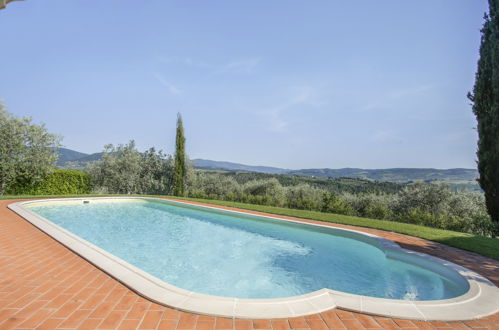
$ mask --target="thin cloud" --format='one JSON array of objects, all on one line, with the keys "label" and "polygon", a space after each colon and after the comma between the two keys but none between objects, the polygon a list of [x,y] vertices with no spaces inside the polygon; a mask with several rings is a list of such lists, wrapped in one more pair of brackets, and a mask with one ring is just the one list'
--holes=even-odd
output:
[{"label": "thin cloud", "polygon": [[396,90],[389,94],[390,97],[396,99],[411,95],[420,94],[420,93],[435,89],[436,86],[433,84],[426,84],[418,86],[404,89]]},{"label": "thin cloud", "polygon": [[204,62],[194,59],[190,57],[175,57],[161,56],[160,58],[159,56],[159,61],[164,63],[171,64],[179,64],[190,67],[203,68],[208,69],[212,68],[212,66]]},{"label": "thin cloud", "polygon": [[258,112],[260,114],[264,116],[268,124],[268,130],[275,132],[282,132],[286,131],[289,125],[289,121],[285,118],[284,114],[290,109],[299,105],[310,104],[312,93],[311,88],[300,88],[291,98],[281,103],[275,105],[271,107]]},{"label": "thin cloud", "polygon": [[165,87],[170,94],[177,95],[182,93],[182,91],[174,85],[165,79],[164,78],[161,74],[157,73],[153,73],[155,77],[160,83],[163,87]]},{"label": "thin cloud", "polygon": [[249,74],[253,73],[255,68],[260,64],[261,58],[248,58],[250,59],[246,59],[235,61],[230,62],[222,66],[221,71],[220,69],[219,73],[223,73],[227,72],[229,73],[244,74]]},{"label": "thin cloud", "polygon": [[223,64],[212,64],[189,57],[166,57],[162,56],[164,57],[159,57],[159,61],[169,64],[179,64],[185,66],[185,67],[202,69],[210,71],[215,74],[222,74],[226,73],[235,74],[249,74],[253,73],[255,69],[261,62],[261,58],[248,58],[233,60],[227,63]]},{"label": "thin cloud", "polygon": [[373,102],[368,103],[358,109],[361,111],[367,111],[382,108],[388,106],[393,103],[393,101],[416,95],[432,90],[436,88],[436,86],[432,84],[427,84],[414,87],[394,90],[385,94],[384,96],[377,100]]},{"label": "thin cloud", "polygon": [[400,137],[398,133],[392,130],[377,130],[369,137],[369,141],[377,143],[394,142],[398,142],[400,143],[405,142],[405,138]]},{"label": "thin cloud", "polygon": [[452,143],[456,142],[465,143],[469,141],[473,141],[476,140],[476,134],[477,136],[476,130],[470,127],[470,129],[461,131],[455,131],[445,134],[439,139],[443,142],[450,142]]}]

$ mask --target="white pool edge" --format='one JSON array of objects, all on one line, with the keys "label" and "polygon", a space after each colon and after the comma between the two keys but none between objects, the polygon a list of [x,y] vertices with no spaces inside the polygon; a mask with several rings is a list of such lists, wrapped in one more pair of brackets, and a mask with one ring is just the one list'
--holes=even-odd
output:
[{"label": "white pool edge", "polygon": [[[205,206],[170,199],[147,197],[94,197],[90,198],[65,198],[32,200],[12,203],[7,207],[59,242],[143,296],[155,302],[185,311],[202,314],[234,318],[250,318],[254,319],[295,317],[319,313],[336,307],[363,313],[406,319],[453,321],[478,319],[499,312],[499,289],[489,280],[477,273],[456,264],[436,257],[402,248],[396,243],[378,236],[358,231],[287,219],[276,216],[255,215],[248,212],[228,210],[214,206]],[[160,200],[197,207],[303,224],[353,232],[370,237],[378,241],[388,255],[392,253],[400,259],[410,259],[414,254],[425,260],[445,266],[457,272],[467,280],[470,288],[465,294],[452,299],[428,301],[413,301],[384,299],[351,294],[327,289],[323,289],[299,296],[273,299],[248,299],[230,298],[200,294],[179,288],[165,282],[130,264],[27,209],[23,205],[28,203],[89,200],[114,200],[128,200],[133,199]]]}]

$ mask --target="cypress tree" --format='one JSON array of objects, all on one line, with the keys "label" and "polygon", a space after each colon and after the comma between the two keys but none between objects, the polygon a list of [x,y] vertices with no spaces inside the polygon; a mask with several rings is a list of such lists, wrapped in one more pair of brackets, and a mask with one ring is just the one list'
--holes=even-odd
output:
[{"label": "cypress tree", "polygon": [[176,145],[174,161],[174,183],[173,192],[174,196],[184,196],[185,192],[185,188],[187,171],[186,164],[185,143],[185,139],[182,118],[180,112],[177,115],[176,140]]},{"label": "cypress tree", "polygon": [[480,59],[479,59],[473,92],[468,94],[468,96],[472,103],[473,111],[477,119],[478,143],[478,148],[477,152],[479,177],[478,181],[485,194],[486,204],[488,212],[495,223],[499,224],[499,12],[499,0],[489,0],[489,14],[485,16],[485,22],[481,31]]}]

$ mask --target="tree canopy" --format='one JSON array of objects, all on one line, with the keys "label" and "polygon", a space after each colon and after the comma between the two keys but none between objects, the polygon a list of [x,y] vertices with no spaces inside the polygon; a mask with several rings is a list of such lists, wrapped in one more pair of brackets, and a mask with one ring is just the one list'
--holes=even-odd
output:
[{"label": "tree canopy", "polygon": [[8,188],[14,185],[21,186],[32,185],[41,182],[55,167],[56,161],[58,156],[56,150],[59,145],[60,137],[49,133],[43,124],[37,125],[32,123],[31,118],[27,117],[19,118],[14,116],[8,112],[5,105],[0,101],[0,195],[5,193]]},{"label": "tree canopy", "polygon": [[161,151],[157,152],[153,147],[143,153],[138,151],[133,140],[127,144],[115,146],[111,144],[106,145],[102,156],[102,160],[89,164],[86,169],[91,174],[93,183],[95,187],[105,193],[134,194],[167,194],[170,192],[171,164],[171,158]]},{"label": "tree canopy", "polygon": [[487,208],[492,220],[499,223],[499,0],[489,0],[489,14],[485,16],[485,22],[481,31],[482,35],[481,37],[480,56],[473,92],[468,95],[472,102],[473,110],[477,120],[477,129],[479,138],[477,156],[478,160],[479,180],[479,184],[484,191]]}]

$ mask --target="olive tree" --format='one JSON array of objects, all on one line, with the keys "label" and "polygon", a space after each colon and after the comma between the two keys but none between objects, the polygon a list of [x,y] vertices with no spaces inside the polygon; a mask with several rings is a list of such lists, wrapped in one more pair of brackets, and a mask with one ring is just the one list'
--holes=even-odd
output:
[{"label": "olive tree", "polygon": [[9,188],[15,186],[20,187],[35,184],[41,182],[55,167],[58,155],[57,150],[60,144],[60,137],[56,135],[49,133],[43,124],[37,125],[32,123],[31,118],[27,117],[20,118],[14,116],[8,112],[4,104],[0,102],[0,194],[4,194]]},{"label": "olive tree", "polygon": [[240,199],[242,192],[242,187],[238,184],[234,178],[221,176],[220,175],[207,173],[200,171],[190,171],[192,174],[192,179],[188,181],[188,194],[190,197],[205,198],[210,198],[235,201]]},{"label": "olive tree", "polygon": [[88,165],[86,169],[91,175],[93,185],[95,190],[101,192],[125,194],[168,194],[170,187],[172,174],[171,157],[165,154],[161,151],[157,152],[153,147],[144,153],[138,151],[133,140],[124,145],[121,144],[116,147],[111,144],[106,145],[100,161],[94,162]]},{"label": "olive tree", "polygon": [[256,180],[252,180],[245,183],[243,187],[243,191],[246,196],[247,201],[254,202],[258,204],[272,205],[277,206],[284,206],[285,202],[285,190],[280,183],[275,177],[270,179]]},{"label": "olive tree", "polygon": [[286,193],[287,205],[291,208],[310,210],[320,210],[322,205],[323,192],[318,188],[311,186],[307,184],[299,184],[287,188]]},{"label": "olive tree", "polygon": [[142,163],[140,175],[141,185],[141,193],[154,194],[167,194],[171,192],[171,188],[173,181],[173,164],[172,157],[166,154],[161,150],[157,151],[152,147],[142,154]]}]

